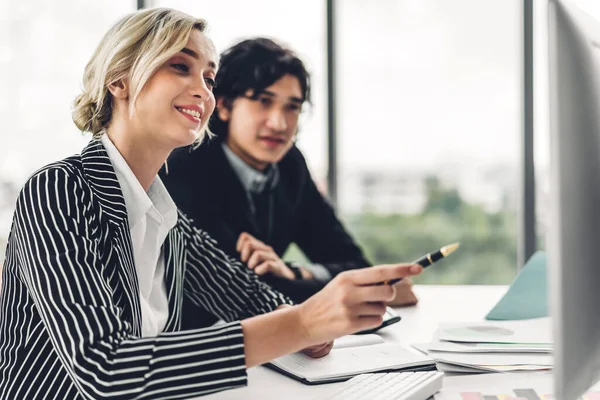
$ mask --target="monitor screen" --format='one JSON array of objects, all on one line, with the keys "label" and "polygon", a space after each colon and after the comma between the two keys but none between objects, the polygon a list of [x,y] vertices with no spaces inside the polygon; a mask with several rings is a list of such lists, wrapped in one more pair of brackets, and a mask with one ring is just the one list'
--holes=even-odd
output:
[{"label": "monitor screen", "polygon": [[600,258],[597,254],[600,243],[600,24],[566,0],[551,0],[549,4],[550,118],[551,207],[547,245],[549,257],[551,311],[555,344],[555,395],[557,399],[574,400],[600,379]]}]

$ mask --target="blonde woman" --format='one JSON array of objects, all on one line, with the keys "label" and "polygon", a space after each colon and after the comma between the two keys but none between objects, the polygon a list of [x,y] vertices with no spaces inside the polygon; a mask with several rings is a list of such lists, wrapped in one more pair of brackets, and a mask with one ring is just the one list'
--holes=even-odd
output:
[{"label": "blonde woman", "polygon": [[[246,369],[301,349],[316,358],[327,354],[335,337],[379,325],[387,301],[395,296],[392,286],[372,284],[421,272],[419,266],[403,265],[379,266],[340,274],[320,292],[299,306],[286,306],[289,300],[259,281],[253,272],[226,256],[209,236],[193,227],[187,218],[178,212],[156,173],[173,149],[201,140],[216,102],[212,93],[218,63],[214,46],[204,33],[205,22],[174,10],[153,8],[128,15],[108,31],[85,70],[83,92],[76,100],[73,121],[83,131],[93,133],[93,140],[79,154],[40,169],[27,181],[18,199],[3,272],[0,311],[0,399],[187,398],[247,384]],[[181,307],[184,297],[227,322],[223,325],[183,331]]]}]

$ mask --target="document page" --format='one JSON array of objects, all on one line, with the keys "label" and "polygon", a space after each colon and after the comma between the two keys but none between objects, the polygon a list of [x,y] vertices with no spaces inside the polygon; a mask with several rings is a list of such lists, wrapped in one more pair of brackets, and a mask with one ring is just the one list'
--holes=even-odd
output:
[{"label": "document page", "polygon": [[375,334],[367,334],[363,335],[347,335],[339,338],[334,341],[333,349],[338,349],[342,348],[355,347],[366,346],[376,344],[384,343],[385,341],[382,337]]},{"label": "document page", "polygon": [[486,321],[467,323],[448,323],[440,324],[438,333],[440,340],[445,341],[464,342],[493,343],[552,344],[550,318],[539,318],[537,319],[512,321]]},{"label": "document page", "polygon": [[299,377],[313,381],[330,378],[339,377],[394,368],[406,368],[433,364],[433,360],[414,351],[408,349],[398,343],[386,343],[374,345],[336,349],[323,358],[313,359],[301,353],[297,353],[276,359],[271,363],[276,366]]}]

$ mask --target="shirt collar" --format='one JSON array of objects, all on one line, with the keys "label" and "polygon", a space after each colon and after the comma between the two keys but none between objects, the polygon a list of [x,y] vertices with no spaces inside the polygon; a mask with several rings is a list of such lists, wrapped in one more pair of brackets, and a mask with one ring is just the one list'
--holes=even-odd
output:
[{"label": "shirt collar", "polygon": [[175,225],[177,221],[177,209],[175,204],[158,175],[154,179],[146,193],[143,188],[124,158],[105,133],[100,139],[107,152],[113,166],[122,191],[126,206],[130,228],[132,228],[143,218],[147,215],[156,220],[160,224],[165,224],[167,229],[172,229]]},{"label": "shirt collar", "polygon": [[228,160],[234,171],[240,180],[245,190],[248,192],[262,193],[267,188],[273,189],[277,185],[279,178],[279,171],[276,163],[271,164],[264,172],[259,171],[250,166],[245,162],[236,154],[223,142],[221,145]]}]

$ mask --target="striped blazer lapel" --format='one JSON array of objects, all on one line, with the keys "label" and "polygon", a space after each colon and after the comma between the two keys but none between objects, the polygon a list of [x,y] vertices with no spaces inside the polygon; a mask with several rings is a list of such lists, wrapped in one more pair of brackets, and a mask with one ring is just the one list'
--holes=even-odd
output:
[{"label": "striped blazer lapel", "polygon": [[83,172],[100,204],[100,224],[107,224],[109,228],[104,231],[106,236],[102,239],[109,243],[111,265],[115,266],[121,283],[122,293],[117,293],[117,301],[123,305],[124,313],[123,317],[129,319],[133,327],[134,334],[141,335],[141,327],[142,319],[139,296],[139,284],[134,262],[133,251],[126,206],[116,174],[106,151],[100,141],[92,140],[84,149],[81,154]]},{"label": "striped blazer lapel", "polygon": [[170,231],[163,246],[165,261],[165,281],[169,305],[169,317],[164,330],[170,332],[181,330],[181,324],[182,304],[184,296],[184,278],[186,258],[186,239],[178,226]]}]

